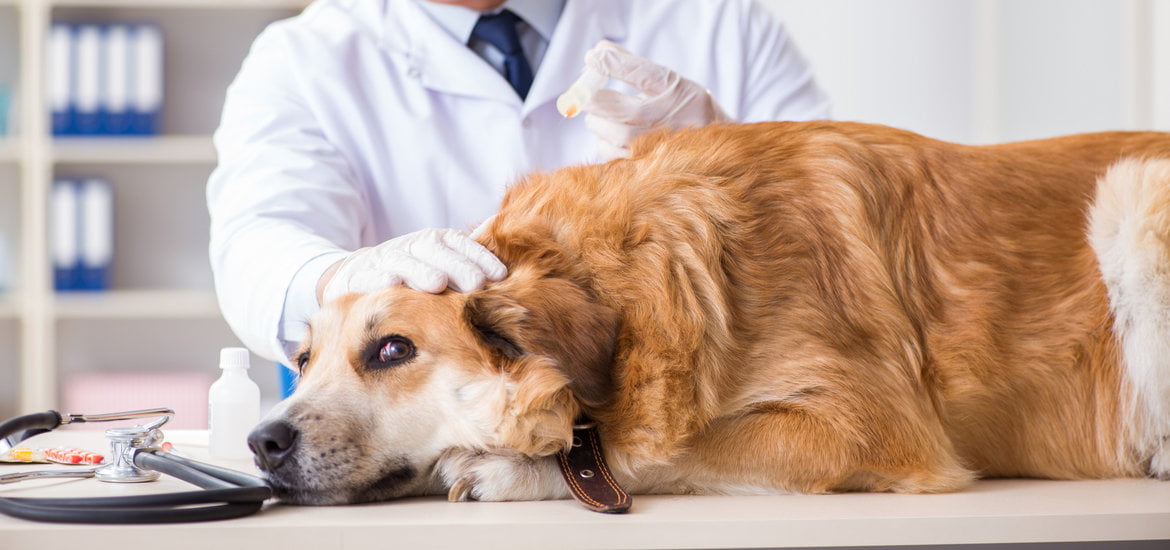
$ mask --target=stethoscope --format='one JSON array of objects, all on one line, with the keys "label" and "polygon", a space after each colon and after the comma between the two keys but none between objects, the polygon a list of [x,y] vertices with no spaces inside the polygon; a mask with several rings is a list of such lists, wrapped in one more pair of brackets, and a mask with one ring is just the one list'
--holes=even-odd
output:
[{"label": "stethoscope", "polygon": [[173,417],[174,410],[162,408],[98,415],[62,415],[54,410],[21,416],[0,423],[0,452],[4,452],[24,440],[63,425],[154,417],[158,418],[145,424],[107,429],[105,434],[110,443],[110,456],[104,465],[91,469],[24,472],[0,475],[0,485],[29,479],[93,477],[105,482],[128,483],[152,481],[165,473],[198,486],[204,490],[136,496],[80,498],[0,498],[0,513],[31,520],[65,523],[166,523],[205,521],[243,517],[259,511],[264,501],[271,497],[271,490],[263,480],[257,477],[182,457],[159,448],[164,439],[160,427]]}]

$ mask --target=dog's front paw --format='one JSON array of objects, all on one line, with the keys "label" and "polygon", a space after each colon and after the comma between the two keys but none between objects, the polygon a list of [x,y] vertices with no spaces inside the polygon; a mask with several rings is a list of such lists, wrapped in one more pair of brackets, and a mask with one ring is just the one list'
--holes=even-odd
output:
[{"label": "dog's front paw", "polygon": [[449,489],[448,496],[449,501],[465,501],[471,499],[485,501],[542,500],[569,497],[553,457],[534,458],[511,451],[478,451],[457,449],[449,451],[439,460],[438,472]]},{"label": "dog's front paw", "polygon": [[1150,460],[1149,471],[1150,476],[1165,481],[1170,479],[1170,437],[1163,437],[1157,447]]}]

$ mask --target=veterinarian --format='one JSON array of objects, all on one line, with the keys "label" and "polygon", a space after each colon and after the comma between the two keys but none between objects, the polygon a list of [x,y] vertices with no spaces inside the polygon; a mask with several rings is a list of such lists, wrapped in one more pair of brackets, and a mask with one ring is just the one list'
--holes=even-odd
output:
[{"label": "veterinarian", "polygon": [[[220,161],[206,188],[211,220],[210,254],[219,304],[234,333],[256,354],[281,362],[296,347],[320,301],[348,291],[365,291],[395,283],[430,291],[469,291],[506,275],[505,266],[464,232],[492,215],[506,185],[528,172],[623,156],[629,141],[648,128],[697,126],[719,121],[805,120],[828,117],[828,101],[784,27],[767,10],[750,0],[684,0],[649,2],[622,0],[318,0],[297,17],[271,25],[258,37],[227,94],[221,122],[214,138]],[[554,103],[582,72],[583,60],[613,83],[583,106],[587,116],[565,119]]]}]

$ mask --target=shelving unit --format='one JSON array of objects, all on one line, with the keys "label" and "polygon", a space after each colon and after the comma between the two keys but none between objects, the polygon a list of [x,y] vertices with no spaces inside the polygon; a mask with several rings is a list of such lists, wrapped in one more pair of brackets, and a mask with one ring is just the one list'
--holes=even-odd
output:
[{"label": "shelving unit", "polygon": [[55,314],[58,319],[78,320],[82,319],[105,320],[121,319],[125,320],[166,319],[220,319],[221,315],[214,292],[198,290],[114,290],[100,293],[59,294],[55,302]]},{"label": "shelving unit", "polygon": [[[19,123],[11,119],[17,110],[9,109],[6,132],[0,135],[0,244],[5,250],[6,261],[0,261],[1,276],[5,281],[0,291],[0,353],[9,359],[0,366],[0,414],[14,412],[22,390],[15,377],[20,369],[20,335],[22,302],[12,287],[17,281],[19,268],[18,261],[22,212],[21,208],[22,170],[21,155],[23,142],[13,134]],[[21,16],[16,0],[0,0],[0,86],[9,94],[15,93],[20,79],[21,38],[19,30]]]},{"label": "shelving unit", "polygon": [[54,163],[59,166],[73,164],[212,164],[216,162],[216,154],[209,135],[176,135],[175,136],[111,138],[62,138],[54,140],[51,156]]},{"label": "shelving unit", "polygon": [[[203,188],[217,158],[211,140],[225,91],[254,38],[270,22],[297,14],[311,0],[0,0],[0,29],[6,20],[18,36],[0,37],[0,48],[16,49],[15,75],[6,75],[0,57],[0,82],[12,81],[19,120],[9,122],[20,134],[0,137],[0,231],[10,231],[11,287],[0,291],[0,354],[20,358],[18,367],[0,365],[0,416],[61,407],[62,387],[71,374],[120,369],[159,370],[205,369],[214,373],[218,348],[239,344],[223,320],[214,296],[206,255],[208,224]],[[162,29],[165,43],[165,95],[161,135],[156,137],[54,138],[50,133],[45,89],[46,35],[56,21],[77,22],[152,21]],[[47,231],[48,193],[56,176],[99,175],[110,181],[115,190],[115,253],[112,290],[100,293],[56,293],[52,286]],[[271,362],[252,369],[267,398],[274,399],[277,385]],[[5,222],[4,201],[12,202],[12,221]]]}]

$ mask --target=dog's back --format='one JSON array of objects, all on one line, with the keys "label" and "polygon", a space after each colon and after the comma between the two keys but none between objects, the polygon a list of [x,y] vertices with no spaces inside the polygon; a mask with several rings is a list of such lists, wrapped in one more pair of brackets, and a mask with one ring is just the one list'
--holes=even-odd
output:
[{"label": "dog's back", "polygon": [[[747,467],[733,456],[751,454],[752,469],[777,470],[775,486],[806,491],[843,489],[946,490],[962,485],[973,471],[991,476],[1103,477],[1144,473],[1154,440],[1170,433],[1170,426],[1130,428],[1134,416],[1151,423],[1150,403],[1167,403],[1168,365],[1158,364],[1150,343],[1120,343],[1113,320],[1167,350],[1170,289],[1165,238],[1098,238],[1109,229],[1093,229],[1099,254],[1121,257],[1107,289],[1087,235],[1098,180],[1115,161],[1128,157],[1170,158],[1170,134],[1106,133],[988,147],[963,147],[883,127],[842,123],[769,123],[709,128],[643,139],[628,160],[537,176],[511,190],[500,212],[509,221],[492,237],[495,249],[510,266],[557,249],[602,303],[622,313],[613,401],[594,413],[625,466],[673,463],[696,479]],[[1137,223],[1150,235],[1168,236],[1166,174],[1152,174],[1141,205],[1099,211],[1095,228]],[[1125,187],[1134,176],[1122,173],[1103,180],[1109,189]],[[1136,378],[1123,370],[1142,349],[1147,350]],[[756,434],[756,452],[727,434]],[[1143,389],[1131,411],[1122,387]],[[1143,246],[1140,268],[1127,264]],[[1113,280],[1140,279],[1127,287]]]}]

